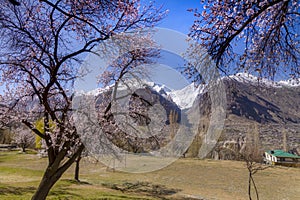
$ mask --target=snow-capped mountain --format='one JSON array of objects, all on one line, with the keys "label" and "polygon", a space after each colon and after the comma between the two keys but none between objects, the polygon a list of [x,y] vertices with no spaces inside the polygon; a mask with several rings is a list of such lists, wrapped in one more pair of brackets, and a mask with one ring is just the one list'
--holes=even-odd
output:
[{"label": "snow-capped mountain", "polygon": [[197,87],[196,88],[194,83],[193,83],[181,89],[177,90],[173,90],[162,84],[158,84],[153,82],[148,82],[147,85],[149,86],[157,92],[165,97],[166,97],[170,99],[179,106],[180,109],[187,109],[191,107],[192,107],[193,103],[198,95],[202,93],[205,87],[204,85]]},{"label": "snow-capped mountain", "polygon": [[[201,85],[197,87],[192,83],[181,89],[177,90],[171,89],[165,85],[153,82],[146,81],[142,81],[138,83],[134,83],[133,87],[138,88],[144,87],[148,87],[155,91],[159,94],[166,98],[171,100],[181,109],[187,109],[191,108],[194,102],[198,95],[200,95],[204,92],[207,85]],[[255,86],[259,85],[262,86],[278,88],[291,87],[300,87],[300,79],[283,80],[278,82],[269,80],[264,78],[259,78],[250,74],[246,73],[240,73],[226,77],[222,77],[221,79],[226,81],[230,80],[234,80],[241,83]],[[98,88],[94,90],[88,92],[85,94],[96,96],[105,91],[112,90],[114,86],[108,86],[104,88]],[[118,90],[124,90],[129,88],[123,86],[118,86]]]},{"label": "snow-capped mountain", "polygon": [[[175,90],[171,89],[165,85],[156,83],[154,82],[143,82],[145,83],[139,86],[142,87],[149,87],[165,98],[171,99],[180,109],[187,109],[191,107],[197,96],[199,94],[203,91],[204,87],[204,86],[195,87],[195,84],[191,84],[179,90]],[[85,93],[86,95],[98,96],[100,94],[113,88],[112,86],[108,86],[105,88],[98,88],[89,92]],[[120,86],[118,89],[125,90],[125,87]],[[85,94],[83,93],[85,92],[79,92],[76,94]]]},{"label": "snow-capped mountain", "polygon": [[[277,82],[263,78],[259,78],[248,73],[237,73],[239,74],[228,76],[230,77],[222,77],[222,79],[228,79],[235,80],[243,84],[247,84],[255,86],[257,85],[269,87],[280,88],[290,87],[292,88],[296,87],[300,87],[300,79],[296,79],[282,80]],[[193,104],[198,95],[200,95],[205,92],[206,85],[201,85],[197,87],[195,87],[194,83],[191,84],[179,90],[173,90],[167,93],[178,106],[182,109],[186,109],[192,107]]]}]

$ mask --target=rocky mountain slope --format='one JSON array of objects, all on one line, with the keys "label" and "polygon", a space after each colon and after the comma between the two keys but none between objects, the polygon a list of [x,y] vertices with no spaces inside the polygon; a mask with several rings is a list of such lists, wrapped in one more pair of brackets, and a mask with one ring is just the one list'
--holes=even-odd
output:
[{"label": "rocky mountain slope", "polygon": [[[229,149],[233,149],[237,152],[245,154],[246,148],[249,153],[256,151],[257,156],[260,156],[264,150],[274,149],[299,150],[300,144],[300,84],[296,81],[289,81],[273,82],[262,79],[260,80],[253,76],[245,74],[238,74],[238,75],[225,78],[222,79],[225,87],[227,103],[226,114],[226,118],[223,131],[219,140],[218,144],[208,156],[217,158],[228,159],[235,157]],[[201,104],[200,111],[205,117],[202,118],[198,141],[194,145],[199,146],[207,131],[210,119],[211,107],[211,102],[209,90],[198,96],[192,107]],[[189,152],[189,156],[197,156],[198,147],[193,146]]]}]

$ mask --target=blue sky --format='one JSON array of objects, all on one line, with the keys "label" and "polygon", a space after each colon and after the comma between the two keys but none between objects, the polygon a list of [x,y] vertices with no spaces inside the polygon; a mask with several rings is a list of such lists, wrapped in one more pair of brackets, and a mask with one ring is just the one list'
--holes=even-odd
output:
[{"label": "blue sky", "polygon": [[[185,34],[188,34],[189,30],[189,29],[192,25],[195,18],[192,12],[188,12],[187,9],[194,8],[202,8],[202,6],[200,2],[200,0],[156,0],[155,6],[156,5],[162,5],[164,9],[168,9],[170,11],[169,12],[166,18],[162,20],[162,22],[158,25],[159,27],[168,28],[179,31]],[[149,1],[145,1],[143,2],[147,2]]]},{"label": "blue sky", "polygon": [[[150,80],[158,83],[163,84],[172,89],[180,89],[188,85],[189,81],[185,79],[181,73],[175,68],[183,67],[179,65],[183,65],[184,61],[180,58],[179,53],[177,54],[174,52],[175,48],[179,48],[186,49],[185,44],[183,36],[188,34],[190,28],[194,22],[195,18],[192,12],[186,11],[191,8],[198,8],[202,7],[199,0],[155,0],[155,6],[158,7],[162,6],[162,10],[168,10],[168,14],[162,21],[158,23],[157,27],[170,29],[179,32],[178,34],[175,33],[173,34],[168,31],[165,32],[169,36],[163,35],[159,38],[153,38],[157,41],[160,40],[159,44],[166,43],[162,45],[162,50],[161,57],[158,61],[157,65],[151,67],[150,71],[151,75]],[[144,0],[142,3],[146,5],[149,1]],[[165,51],[165,49],[171,49],[171,51]],[[162,40],[167,40],[163,42]]]}]

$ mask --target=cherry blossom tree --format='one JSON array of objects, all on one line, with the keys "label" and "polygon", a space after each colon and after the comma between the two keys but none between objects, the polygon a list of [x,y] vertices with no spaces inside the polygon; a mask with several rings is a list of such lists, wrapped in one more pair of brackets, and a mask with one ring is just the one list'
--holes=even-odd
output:
[{"label": "cherry blossom tree", "polygon": [[[9,121],[22,122],[33,132],[45,141],[48,155],[48,165],[38,188],[32,199],[44,200],[53,186],[62,175],[80,155],[84,148],[77,133],[72,116],[72,103],[73,93],[72,88],[75,78],[81,75],[79,69],[84,57],[89,53],[94,53],[97,45],[117,34],[139,28],[151,27],[163,17],[164,13],[157,9],[153,5],[141,6],[139,0],[90,0],[86,1],[76,0],[34,0],[20,1],[20,5],[16,6],[6,0],[0,0],[1,4],[0,13],[0,81],[5,87],[4,93],[1,97],[1,103],[6,106],[1,115],[1,120],[5,123]],[[35,127],[35,121],[42,118],[44,122],[43,133]],[[50,121],[55,124],[55,129],[50,131]]]},{"label": "cherry blossom tree", "polygon": [[14,140],[16,144],[20,147],[22,152],[26,152],[26,148],[27,148],[34,145],[35,140],[34,133],[27,127],[25,127],[21,125],[14,130]]},{"label": "cherry blossom tree", "polygon": [[190,36],[195,39],[206,48],[209,54],[215,61],[218,68],[225,72],[235,72],[240,71],[252,73],[257,71],[260,76],[273,77],[277,74],[284,73],[295,78],[299,77],[300,73],[299,65],[300,47],[300,5],[298,0],[252,0],[238,1],[228,0],[222,1],[202,0],[203,9],[190,9],[189,11],[194,12],[196,19],[191,28]]}]

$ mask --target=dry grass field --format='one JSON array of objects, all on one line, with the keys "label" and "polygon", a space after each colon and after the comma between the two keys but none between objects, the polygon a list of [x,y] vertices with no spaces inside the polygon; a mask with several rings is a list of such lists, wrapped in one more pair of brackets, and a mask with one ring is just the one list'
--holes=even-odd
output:
[{"label": "dry grass field", "polygon": [[[248,199],[247,192],[247,186],[248,176],[246,167],[244,162],[189,159],[180,159],[167,167],[157,171],[146,173],[128,173],[109,170],[106,166],[83,159],[81,163],[81,169],[80,174],[81,184],[72,180],[74,167],[69,170],[54,187],[49,195],[48,199],[130,199],[204,199],[239,200]],[[22,154],[13,151],[11,152],[0,152],[0,200],[13,199],[30,199],[38,184],[47,163],[47,158],[39,158],[34,154]],[[259,172],[254,175],[261,200],[297,200],[300,196],[300,168],[296,168],[280,167],[276,166]]]}]

